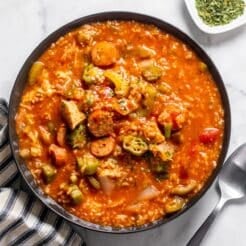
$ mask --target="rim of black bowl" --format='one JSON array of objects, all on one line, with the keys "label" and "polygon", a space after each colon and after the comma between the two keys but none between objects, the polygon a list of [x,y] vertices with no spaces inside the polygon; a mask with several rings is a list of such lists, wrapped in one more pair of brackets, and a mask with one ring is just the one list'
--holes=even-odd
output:
[{"label": "rim of black bowl", "polygon": [[[9,136],[11,149],[18,168],[25,182],[39,200],[57,214],[74,225],[91,230],[100,232],[121,234],[126,233],[138,232],[153,228],[168,223],[183,214],[197,202],[211,186],[223,164],[229,146],[231,125],[231,117],[229,101],[223,81],[216,67],[210,58],[202,48],[198,44],[182,31],[160,19],[150,16],[142,14],[130,12],[116,12],[104,12],[91,15],[77,19],[61,27],[52,33],[40,43],[27,59],[21,69],[17,77],[13,88],[11,94],[9,106]],[[84,24],[106,21],[108,20],[124,20],[141,22],[147,24],[151,24],[157,27],[163,31],[171,34],[189,46],[207,65],[218,89],[219,90],[224,110],[224,119],[225,123],[224,130],[223,144],[217,164],[217,165],[212,174],[208,179],[204,186],[186,205],[182,210],[168,217],[160,219],[142,226],[134,227],[119,228],[95,224],[78,218],[67,211],[53,200],[45,195],[35,182],[31,173],[25,164],[23,159],[19,156],[18,139],[15,127],[15,116],[17,112],[23,90],[25,87],[28,72],[33,62],[38,59],[41,54],[54,42],[60,37],[72,30]]]}]

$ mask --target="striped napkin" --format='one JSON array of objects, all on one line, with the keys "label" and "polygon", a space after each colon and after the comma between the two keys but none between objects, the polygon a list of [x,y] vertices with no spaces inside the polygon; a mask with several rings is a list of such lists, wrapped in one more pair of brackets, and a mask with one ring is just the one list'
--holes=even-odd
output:
[{"label": "striped napkin", "polygon": [[4,100],[0,99],[0,245],[4,246],[21,245],[33,246],[40,245],[50,245],[54,246],[63,245],[83,245],[82,239],[71,228],[63,219],[55,214],[47,208],[31,194],[24,191],[20,190],[20,176],[14,161],[12,158],[10,147],[7,138],[7,127],[3,127],[7,122],[7,115],[8,111],[7,104]]}]

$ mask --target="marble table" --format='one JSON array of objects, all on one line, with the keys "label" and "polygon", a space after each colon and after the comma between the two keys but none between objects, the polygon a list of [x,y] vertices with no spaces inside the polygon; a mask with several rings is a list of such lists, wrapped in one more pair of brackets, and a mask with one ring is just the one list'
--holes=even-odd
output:
[{"label": "marble table", "polygon": [[[98,12],[113,10],[123,10],[143,13],[157,17],[175,25],[188,34],[202,46],[212,58],[222,75],[229,95],[232,113],[232,133],[229,153],[239,145],[246,141],[246,109],[246,68],[245,64],[246,58],[246,26],[240,28],[225,34],[213,36],[205,34],[198,30],[190,18],[182,0],[174,0],[170,1],[158,0],[146,1],[148,0],[91,0],[87,1],[69,0],[27,0],[23,1],[17,0],[1,0],[0,6],[0,96],[9,99],[10,92],[18,72],[26,58],[39,42],[56,29],[62,25],[72,20],[82,16]],[[137,242],[130,234],[126,240],[118,240],[118,242],[113,244],[107,242],[103,235],[97,238],[97,241],[91,241],[91,245],[151,245],[158,246],[162,245],[173,246],[183,246],[188,240],[216,204],[218,198],[214,185],[199,202],[189,211],[177,219],[166,225],[155,230],[146,232],[150,239],[143,242],[140,233],[137,237]],[[239,203],[226,207],[223,212],[215,222],[201,245],[207,246],[220,245],[226,246],[229,245],[241,246],[246,245],[245,231],[246,219],[246,203]]]}]

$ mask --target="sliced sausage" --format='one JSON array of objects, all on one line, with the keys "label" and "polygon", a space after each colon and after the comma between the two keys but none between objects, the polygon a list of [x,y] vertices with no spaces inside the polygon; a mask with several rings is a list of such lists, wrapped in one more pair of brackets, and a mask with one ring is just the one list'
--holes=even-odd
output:
[{"label": "sliced sausage", "polygon": [[49,147],[49,152],[53,160],[54,160],[54,164],[57,166],[62,166],[66,163],[68,156],[67,150],[64,148],[62,148],[54,144],[51,144]]},{"label": "sliced sausage", "polygon": [[114,127],[113,120],[112,116],[113,117],[112,113],[106,111],[100,110],[95,110],[89,115],[88,120],[88,127],[90,131],[93,135],[97,137],[101,137],[106,136],[113,132],[113,125]]},{"label": "sliced sausage", "polygon": [[101,41],[96,44],[95,45],[92,49],[91,55],[93,63],[94,64],[97,66],[108,66],[114,64],[117,60],[119,56],[118,51],[116,47],[113,43],[105,41]]},{"label": "sliced sausage", "polygon": [[90,149],[92,154],[98,157],[102,157],[107,156],[113,152],[115,147],[115,139],[112,137],[107,137],[105,138],[93,141],[91,144]]}]

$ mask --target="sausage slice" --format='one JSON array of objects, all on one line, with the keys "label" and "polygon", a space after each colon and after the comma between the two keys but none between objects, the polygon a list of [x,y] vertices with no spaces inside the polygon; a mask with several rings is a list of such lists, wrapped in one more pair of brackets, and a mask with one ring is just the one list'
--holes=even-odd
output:
[{"label": "sausage slice", "polygon": [[92,49],[91,55],[93,64],[94,64],[97,66],[108,66],[114,64],[117,60],[119,56],[118,50],[117,49],[115,45],[111,42],[106,41],[102,41],[95,44],[95,45]]},{"label": "sausage slice", "polygon": [[89,115],[88,120],[88,127],[90,131],[93,135],[97,137],[101,137],[106,136],[113,132],[113,125],[114,127],[113,119],[113,115],[111,112],[100,110],[95,110]]},{"label": "sausage slice", "polygon": [[115,139],[112,137],[108,137],[104,138],[101,139],[97,140],[96,140],[91,143],[90,149],[92,154],[98,157],[102,157],[107,156],[113,152],[115,147]]}]

